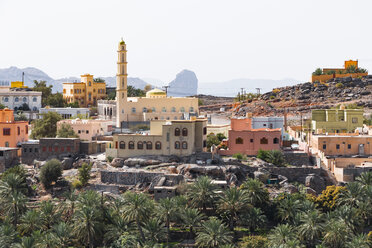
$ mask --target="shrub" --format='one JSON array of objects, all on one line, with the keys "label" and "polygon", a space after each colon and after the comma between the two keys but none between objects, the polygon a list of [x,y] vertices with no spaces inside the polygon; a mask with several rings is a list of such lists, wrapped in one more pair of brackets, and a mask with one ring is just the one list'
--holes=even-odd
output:
[{"label": "shrub", "polygon": [[258,236],[244,236],[238,244],[238,247],[241,248],[268,248],[268,239],[265,237],[257,235]]},{"label": "shrub", "polygon": [[207,147],[208,149],[214,145],[216,145],[216,146],[220,144],[221,142],[217,136],[213,134],[209,134],[208,136],[207,134]]},{"label": "shrub", "polygon": [[105,159],[110,163],[113,161],[113,157],[109,156]]},{"label": "shrub", "polygon": [[81,181],[76,179],[72,182],[72,187],[75,189],[79,189],[83,187],[83,185]]},{"label": "shrub", "polygon": [[274,150],[266,151],[260,149],[258,152],[257,157],[269,163],[271,163],[277,166],[283,166],[285,165],[285,161],[284,156],[282,152],[278,150]]},{"label": "shrub", "polygon": [[272,95],[271,94],[270,99],[275,99],[275,97],[276,96]]},{"label": "shrub", "polygon": [[240,153],[236,153],[233,155],[233,159],[234,158],[241,160],[243,159],[243,155]]},{"label": "shrub", "polygon": [[52,160],[47,161],[43,167],[41,168],[40,175],[40,179],[45,188],[49,188],[52,182],[54,182],[58,180],[58,178],[62,176],[62,166],[60,161],[56,159],[52,159]]},{"label": "shrub", "polygon": [[321,68],[318,68],[311,74],[316,75],[318,76],[323,74],[323,72]]},{"label": "shrub", "polygon": [[277,89],[273,89],[272,92],[275,93],[275,94],[280,92],[280,89],[276,88]]},{"label": "shrub", "polygon": [[340,82],[336,84],[336,88],[343,88],[343,84]]},{"label": "shrub", "polygon": [[92,166],[92,165],[85,163],[84,162],[80,168],[78,168],[79,176],[78,174],[79,180],[84,187],[88,182],[90,178],[90,173]]},{"label": "shrub", "polygon": [[346,190],[346,188],[342,186],[337,186],[333,185],[331,186],[327,186],[327,188],[321,192],[323,193],[321,194],[316,197],[314,197],[308,196],[308,198],[319,205],[323,210],[327,212],[335,209],[336,207],[336,203],[340,193]]},{"label": "shrub", "polygon": [[222,133],[217,133],[216,137],[217,137],[219,141],[223,141],[223,139],[226,139],[226,136]]}]

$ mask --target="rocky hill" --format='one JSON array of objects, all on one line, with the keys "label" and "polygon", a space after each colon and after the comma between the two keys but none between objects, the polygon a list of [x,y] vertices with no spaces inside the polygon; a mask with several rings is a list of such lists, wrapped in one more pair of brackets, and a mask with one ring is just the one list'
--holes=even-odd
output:
[{"label": "rocky hill", "polygon": [[176,75],[176,77],[173,81],[169,83],[168,95],[171,96],[182,97],[196,95],[198,90],[198,80],[195,73],[191,71],[187,70],[182,71]]}]

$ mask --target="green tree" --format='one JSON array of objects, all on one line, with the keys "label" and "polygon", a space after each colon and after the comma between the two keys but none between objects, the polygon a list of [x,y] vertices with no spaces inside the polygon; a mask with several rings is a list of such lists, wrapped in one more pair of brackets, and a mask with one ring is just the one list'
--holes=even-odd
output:
[{"label": "green tree", "polygon": [[24,113],[20,112],[15,116],[14,120],[15,118],[15,121],[28,121],[28,119]]},{"label": "green tree", "polygon": [[63,118],[58,113],[54,112],[49,112],[47,113],[42,115],[43,117],[42,119],[34,120],[33,122],[33,126],[32,130],[31,135],[30,135],[32,139],[39,139],[45,137],[56,137],[57,131],[57,122],[61,120]]},{"label": "green tree", "polygon": [[360,176],[356,178],[356,181],[363,185],[364,186],[372,186],[372,173],[370,170],[369,172],[365,172],[361,173],[361,175]]},{"label": "green tree", "polygon": [[333,248],[339,248],[344,247],[347,240],[351,232],[343,221],[340,220],[330,219],[325,228],[325,231],[323,235],[323,243],[326,247]]},{"label": "green tree", "polygon": [[65,107],[66,103],[64,99],[63,98],[63,94],[61,93],[56,93],[54,94],[50,94],[46,101],[47,105],[53,107]]},{"label": "green tree", "polygon": [[164,221],[167,231],[167,244],[168,244],[170,236],[170,224],[171,220],[175,218],[176,215],[178,210],[174,200],[169,198],[165,198],[158,201],[160,202],[157,205],[156,212],[159,218],[163,221]]},{"label": "green tree", "polygon": [[70,125],[66,123],[62,123],[60,127],[57,131],[57,137],[62,138],[79,138],[79,137],[75,132],[71,126],[72,125]]},{"label": "green tree", "polygon": [[201,225],[201,221],[204,219],[204,215],[201,213],[200,213],[198,209],[192,208],[185,208],[181,213],[181,220],[184,226],[187,226],[185,227],[189,228],[189,238],[191,238],[193,234],[193,227],[198,227]]},{"label": "green tree", "polygon": [[220,142],[222,142],[225,138],[226,140],[226,136],[222,133],[217,133],[216,137],[217,137]]},{"label": "green tree", "polygon": [[76,102],[70,103],[69,103],[65,106],[68,107],[75,108],[79,108],[80,107],[78,102],[74,101]]},{"label": "green tree", "polygon": [[145,234],[146,241],[149,241],[153,243],[157,243],[163,240],[165,240],[164,239],[166,235],[166,231],[162,223],[159,219],[155,218],[151,218],[146,221],[145,222],[143,226],[144,236]]},{"label": "green tree", "polygon": [[22,236],[23,235],[29,235],[38,230],[42,228],[42,220],[39,215],[41,214],[38,211],[34,210],[29,210],[21,217],[20,222],[20,224],[18,228]]},{"label": "green tree", "polygon": [[52,159],[52,160],[47,161],[42,167],[40,171],[40,179],[43,184],[45,188],[49,188],[52,182],[56,182],[62,175],[62,166],[60,161],[56,159]]},{"label": "green tree", "polygon": [[252,207],[247,210],[247,212],[243,215],[242,220],[243,218],[242,223],[250,228],[250,232],[254,232],[257,228],[264,226],[267,220],[266,216],[264,215],[262,210],[260,208]]},{"label": "green tree", "polygon": [[321,68],[317,68],[313,73],[313,75],[318,75],[316,76],[321,75],[323,74],[323,72]]},{"label": "green tree", "polygon": [[301,205],[301,201],[295,198],[290,195],[288,195],[279,200],[277,208],[278,209],[278,213],[277,214],[281,221],[292,223],[294,222],[296,215],[296,214],[300,212],[302,206]]},{"label": "green tree", "polygon": [[213,184],[211,179],[209,177],[203,176],[199,176],[194,183],[190,185],[188,190],[187,192],[187,196],[190,201],[192,206],[197,207],[203,209],[204,212],[206,212],[207,207],[212,207],[216,199],[216,192],[217,186]]},{"label": "green tree", "polygon": [[323,214],[316,210],[310,212],[301,214],[300,221],[301,223],[297,230],[299,234],[301,240],[304,240],[308,247],[315,247],[316,244],[320,243],[322,235],[322,233],[324,230],[324,220],[325,218]]},{"label": "green tree", "polygon": [[208,149],[214,145],[216,145],[216,146],[220,144],[221,142],[216,135],[212,134],[208,134],[210,135],[207,135],[207,147]]},{"label": "green tree", "polygon": [[338,205],[347,205],[352,206],[354,207],[358,205],[358,203],[362,201],[363,199],[364,194],[363,191],[363,187],[360,183],[356,182],[351,182],[347,184],[346,189],[346,190],[341,192],[339,195],[338,202],[337,200]]},{"label": "green tree", "polygon": [[256,179],[253,179],[249,178],[241,185],[241,189],[246,192],[247,197],[250,204],[256,207],[262,207],[266,205],[269,201],[269,194],[263,183]]},{"label": "green tree", "polygon": [[297,242],[296,237],[296,235],[292,227],[288,224],[282,224],[277,226],[276,226],[269,236],[268,237],[270,243],[270,247],[277,248],[285,247],[289,247],[290,246],[286,246],[290,243]]},{"label": "green tree", "polygon": [[90,173],[92,166],[92,165],[87,163],[83,163],[82,165],[78,170],[79,176],[78,174],[79,179],[83,186],[87,185],[88,182],[90,178]]},{"label": "green tree", "polygon": [[146,95],[145,91],[140,89],[138,89],[132,86],[128,85],[127,87],[128,97],[141,97]]},{"label": "green tree", "polygon": [[61,215],[60,211],[58,209],[52,201],[48,200],[47,201],[43,201],[40,205],[40,216],[42,220],[43,226],[45,230],[49,230],[52,226],[60,221]]},{"label": "green tree", "polygon": [[73,237],[73,230],[71,226],[67,223],[63,222],[59,222],[59,223],[54,225],[52,229],[53,232],[58,240],[57,244],[59,248],[60,247],[66,248],[71,246],[71,241]]},{"label": "green tree", "polygon": [[354,237],[350,241],[346,243],[345,247],[348,248],[368,248],[372,247],[372,245],[371,241],[368,240],[368,236],[364,234],[360,234]]},{"label": "green tree", "polygon": [[46,83],[46,81],[40,81],[34,80],[34,87],[32,89],[33,91],[37,91],[42,92],[42,105],[43,107],[47,105],[48,103],[48,99],[49,97],[52,93],[52,85],[47,86]]},{"label": "green tree", "polygon": [[11,225],[7,223],[2,223],[4,224],[0,225],[0,247],[7,248],[11,248],[14,244],[18,242],[19,240],[18,234],[15,228]]},{"label": "green tree", "polygon": [[277,166],[284,166],[285,162],[285,160],[284,156],[282,152],[277,150],[273,150],[267,151],[260,149],[258,152],[257,157],[269,163],[271,163]]},{"label": "green tree", "polygon": [[214,217],[212,217],[208,219],[210,220],[204,222],[201,227],[201,230],[197,233],[196,242],[200,247],[205,247],[212,248],[219,247],[223,245],[227,245],[232,243],[232,239],[233,239],[232,233],[224,223],[220,220]]},{"label": "green tree", "polygon": [[259,235],[255,236],[251,235],[252,236],[244,236],[239,243],[238,247],[241,248],[269,248],[268,245],[268,240],[266,237],[260,236]]}]

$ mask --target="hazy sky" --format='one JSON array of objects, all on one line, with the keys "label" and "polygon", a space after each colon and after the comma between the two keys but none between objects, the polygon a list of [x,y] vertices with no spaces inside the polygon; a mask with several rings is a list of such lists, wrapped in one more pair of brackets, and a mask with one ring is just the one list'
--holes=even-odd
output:
[{"label": "hazy sky", "polygon": [[99,76],[113,76],[116,72],[116,51],[119,40],[122,36],[127,43],[128,55],[128,72],[131,77],[154,78],[169,82],[181,69],[189,69],[195,72],[200,82],[222,81],[239,78],[262,78],[273,79],[292,78],[305,81],[316,67],[342,67],[344,59],[359,59],[359,65],[372,72],[372,54],[371,13],[372,1],[368,0],[310,0],[306,1],[300,0],[228,0],[223,1],[213,0],[123,0],[119,1],[71,0],[56,1],[46,0],[0,0],[0,69],[12,66],[22,67],[36,67],[44,71],[54,78],[79,75],[89,73]]}]

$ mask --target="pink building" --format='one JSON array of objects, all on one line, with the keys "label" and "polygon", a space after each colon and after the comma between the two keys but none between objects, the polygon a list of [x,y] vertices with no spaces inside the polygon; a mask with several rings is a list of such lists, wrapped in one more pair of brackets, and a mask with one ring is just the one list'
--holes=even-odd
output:
[{"label": "pink building", "polygon": [[282,139],[281,141],[282,131],[280,128],[273,129],[265,128],[256,129],[252,129],[252,121],[249,117],[244,119],[231,119],[231,130],[229,130],[228,150],[220,150],[218,154],[225,155],[232,155],[238,153],[249,155],[257,155],[257,153],[260,149],[265,150],[280,150]]},{"label": "pink building", "polygon": [[68,119],[62,120],[57,123],[57,130],[61,128],[62,124],[65,124],[70,125],[75,132],[79,137],[82,140],[86,140],[88,141],[97,139],[98,136],[111,135],[112,133],[112,121],[106,120],[81,119],[77,118],[78,119]]}]

